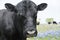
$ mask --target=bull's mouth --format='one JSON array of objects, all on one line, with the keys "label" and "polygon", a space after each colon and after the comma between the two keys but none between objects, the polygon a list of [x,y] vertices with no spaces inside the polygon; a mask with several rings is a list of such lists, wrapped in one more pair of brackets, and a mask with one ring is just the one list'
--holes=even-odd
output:
[{"label": "bull's mouth", "polygon": [[34,37],[36,37],[36,34],[30,34],[32,35],[27,35],[27,38]]}]

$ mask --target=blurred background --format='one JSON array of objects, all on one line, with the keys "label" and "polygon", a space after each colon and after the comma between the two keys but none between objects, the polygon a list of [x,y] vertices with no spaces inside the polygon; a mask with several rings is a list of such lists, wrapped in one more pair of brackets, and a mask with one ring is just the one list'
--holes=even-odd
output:
[{"label": "blurred background", "polygon": [[[38,5],[42,3],[47,3],[48,4],[47,8],[43,11],[38,11],[37,18],[37,27],[38,33],[37,37],[29,38],[26,39],[29,40],[60,40],[60,7],[59,3],[60,5],[60,0],[30,0],[32,1]],[[10,3],[14,5],[18,5],[16,4],[18,3],[23,0],[0,0],[0,11],[1,9],[5,9],[4,3],[5,4],[6,3]]]}]

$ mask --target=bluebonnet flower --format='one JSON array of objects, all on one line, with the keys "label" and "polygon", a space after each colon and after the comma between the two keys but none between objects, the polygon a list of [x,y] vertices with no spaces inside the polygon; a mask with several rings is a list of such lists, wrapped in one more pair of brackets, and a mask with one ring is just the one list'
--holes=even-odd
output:
[{"label": "bluebonnet flower", "polygon": [[[49,36],[53,38],[57,38],[57,40],[60,36],[60,30],[55,31],[53,30],[48,30],[50,31],[42,32],[44,33],[38,32],[36,39],[38,37],[42,38],[47,37],[49,37]],[[49,39],[50,39],[51,38],[49,38]]]}]

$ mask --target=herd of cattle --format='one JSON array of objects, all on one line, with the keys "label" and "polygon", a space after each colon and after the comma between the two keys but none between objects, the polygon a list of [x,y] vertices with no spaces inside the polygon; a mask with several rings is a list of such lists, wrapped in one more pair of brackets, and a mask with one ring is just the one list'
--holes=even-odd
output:
[{"label": "herd of cattle", "polygon": [[9,3],[6,3],[5,6],[6,9],[4,9],[0,10],[0,40],[26,40],[27,37],[35,37],[37,34],[36,24],[37,12],[40,11],[44,10],[47,6],[47,4],[46,3],[42,3],[38,5],[37,5],[33,2],[29,0],[23,0],[20,2],[15,6]]},{"label": "herd of cattle", "polygon": [[[58,24],[56,21],[48,22],[47,24]],[[35,23],[38,25],[40,25],[40,22]],[[59,24],[60,24],[60,23]]]},{"label": "herd of cattle", "polygon": [[55,21],[51,22],[48,22],[48,24],[57,24],[57,22]]}]

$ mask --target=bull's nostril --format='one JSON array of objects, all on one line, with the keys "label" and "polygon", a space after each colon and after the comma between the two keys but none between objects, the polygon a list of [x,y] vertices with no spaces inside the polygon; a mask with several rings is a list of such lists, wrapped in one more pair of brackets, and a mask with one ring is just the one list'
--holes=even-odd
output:
[{"label": "bull's nostril", "polygon": [[34,34],[36,32],[34,31],[27,31],[28,34]]}]

